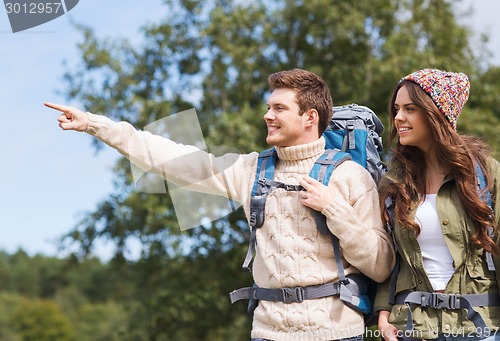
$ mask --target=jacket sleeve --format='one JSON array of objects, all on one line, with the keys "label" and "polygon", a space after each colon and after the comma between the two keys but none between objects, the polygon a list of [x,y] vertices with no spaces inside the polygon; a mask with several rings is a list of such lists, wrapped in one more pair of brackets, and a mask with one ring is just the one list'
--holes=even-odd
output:
[{"label": "jacket sleeve", "polygon": [[378,312],[382,310],[392,311],[392,306],[389,302],[390,289],[390,278],[383,283],[379,283],[377,287],[377,291],[376,296],[374,303],[374,309],[373,307],[374,312]]},{"label": "jacket sleeve", "polygon": [[241,198],[246,198],[248,187],[248,182],[252,175],[245,173],[255,168],[257,155],[225,154],[217,158],[213,155],[193,146],[179,144],[164,137],[145,131],[138,131],[130,124],[126,122],[115,122],[104,116],[88,113],[89,123],[86,132],[92,135],[118,151],[127,158],[142,171],[141,176],[145,172],[150,172],[158,175],[180,187],[191,190],[228,197],[241,202]]},{"label": "jacket sleeve", "polygon": [[394,250],[391,238],[385,229],[381,220],[378,191],[374,181],[364,168],[352,161],[347,161],[340,165],[332,174],[329,184],[329,189],[335,192],[334,200],[321,212],[326,216],[328,226],[332,233],[339,238],[343,256],[346,261],[364,274],[376,281],[381,282],[388,278],[394,266],[395,261]]}]

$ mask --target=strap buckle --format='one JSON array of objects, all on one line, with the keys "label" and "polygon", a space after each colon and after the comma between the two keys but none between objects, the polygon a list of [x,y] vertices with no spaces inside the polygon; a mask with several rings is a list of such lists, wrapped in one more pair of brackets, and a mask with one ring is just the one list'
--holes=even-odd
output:
[{"label": "strap buckle", "polygon": [[260,179],[259,178],[258,182],[261,186],[265,187],[269,187],[268,183],[268,179],[264,178]]},{"label": "strap buckle", "polygon": [[303,190],[303,187],[300,185],[296,185],[284,184],[283,186],[286,191],[299,191]]},{"label": "strap buckle", "polygon": [[460,309],[460,295],[453,294],[431,293],[427,300],[425,296],[422,296],[422,302],[421,307],[429,306],[438,309],[452,309],[450,310]]},{"label": "strap buckle", "polygon": [[281,290],[282,296],[282,300],[284,303],[288,303],[301,302],[304,300],[304,289],[301,287],[296,287],[294,288],[282,288]]}]

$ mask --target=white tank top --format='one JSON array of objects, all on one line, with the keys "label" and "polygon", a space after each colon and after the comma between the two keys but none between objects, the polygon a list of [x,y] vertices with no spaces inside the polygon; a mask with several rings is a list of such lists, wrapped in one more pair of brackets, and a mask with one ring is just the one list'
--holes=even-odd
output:
[{"label": "white tank top", "polygon": [[419,225],[421,230],[417,240],[420,246],[422,254],[424,268],[432,285],[434,290],[444,290],[448,282],[455,270],[453,264],[453,259],[449,250],[446,244],[440,224],[436,206],[436,194],[427,194],[424,202],[417,208],[415,220]]}]

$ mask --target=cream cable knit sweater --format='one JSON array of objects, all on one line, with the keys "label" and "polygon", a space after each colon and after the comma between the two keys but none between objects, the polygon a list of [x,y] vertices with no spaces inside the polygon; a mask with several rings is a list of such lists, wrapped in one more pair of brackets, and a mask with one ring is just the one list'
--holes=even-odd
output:
[{"label": "cream cable knit sweater", "polygon": [[[142,169],[160,174],[170,181],[194,190],[231,197],[241,202],[248,217],[250,196],[255,176],[258,153],[242,155],[229,154],[216,158],[192,146],[185,146],[147,132],[140,132],[126,122],[114,122],[105,117],[89,113],[88,132],[117,150]],[[311,210],[300,204],[297,192],[289,192],[279,189],[273,191],[267,198],[264,224],[257,232],[256,256],[253,265],[253,273],[256,284],[261,287],[275,288],[316,285],[338,280],[332,245],[330,237],[319,235]],[[335,199],[322,212],[327,218],[328,227],[340,240],[346,274],[361,271],[377,281],[384,281],[389,275],[394,262],[394,254],[390,239],[381,223],[377,189],[368,172],[356,163],[348,161],[340,165],[333,173],[328,187],[336,193]],[[275,340],[333,340],[362,334],[364,330],[363,319],[361,315],[345,305],[335,296],[290,304],[261,301],[255,311],[251,337]],[[310,171],[315,160],[324,152],[325,140],[321,138],[310,144],[276,149],[279,157],[275,173],[275,180],[290,184],[297,184]]]}]

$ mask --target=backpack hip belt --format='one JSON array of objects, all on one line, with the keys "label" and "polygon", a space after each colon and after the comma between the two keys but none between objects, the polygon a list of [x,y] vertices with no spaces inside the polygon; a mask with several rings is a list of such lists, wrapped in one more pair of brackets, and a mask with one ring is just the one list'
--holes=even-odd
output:
[{"label": "backpack hip belt", "polygon": [[230,293],[231,303],[244,299],[253,299],[269,301],[279,301],[285,303],[294,303],[306,300],[314,299],[338,295],[340,294],[339,283],[329,283],[318,285],[304,287],[274,288],[273,289],[254,286],[237,289]]},{"label": "backpack hip belt", "polygon": [[496,294],[449,294],[417,291],[405,293],[396,295],[395,300],[395,304],[405,304],[408,308],[408,315],[406,327],[406,331],[412,331],[414,328],[413,319],[410,304],[420,305],[422,307],[430,307],[436,309],[443,309],[454,310],[467,309],[467,319],[473,322],[478,330],[488,330],[487,326],[480,314],[473,309],[473,307],[500,306],[500,297]]},{"label": "backpack hip belt", "polygon": [[352,274],[344,277],[344,279],[339,281],[322,284],[303,287],[271,288],[261,288],[255,285],[251,287],[246,287],[237,289],[230,293],[231,304],[242,299],[254,300],[277,301],[285,303],[299,303],[308,300],[322,298],[332,296],[337,296],[346,304],[359,310],[361,303],[365,284],[364,279],[360,274]]}]

